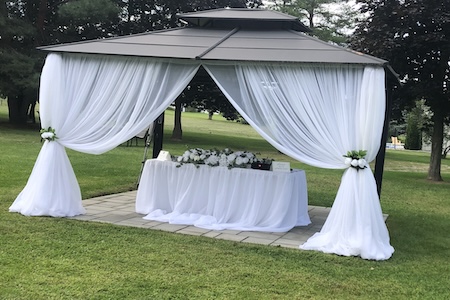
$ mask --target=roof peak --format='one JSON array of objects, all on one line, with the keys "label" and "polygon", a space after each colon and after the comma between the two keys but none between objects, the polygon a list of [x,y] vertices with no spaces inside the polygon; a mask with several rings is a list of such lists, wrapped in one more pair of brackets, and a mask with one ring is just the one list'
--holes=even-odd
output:
[{"label": "roof peak", "polygon": [[226,28],[234,28],[238,27],[248,29],[254,28],[275,29],[289,29],[306,32],[311,30],[298,20],[298,18],[293,16],[276,11],[263,9],[235,8],[221,8],[219,9],[215,9],[177,14],[178,19],[190,26],[199,27]]}]

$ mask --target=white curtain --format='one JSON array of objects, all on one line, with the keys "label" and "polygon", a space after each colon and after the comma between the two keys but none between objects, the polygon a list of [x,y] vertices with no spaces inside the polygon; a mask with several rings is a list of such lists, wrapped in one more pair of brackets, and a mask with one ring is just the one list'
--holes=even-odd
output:
[{"label": "white curtain", "polygon": [[370,162],[375,158],[380,145],[385,109],[384,69],[380,67],[349,65],[322,65],[262,64],[234,65],[206,64],[206,69],[230,101],[244,118],[267,140],[280,151],[298,160],[317,167],[337,169],[348,168],[344,173],[340,187],[329,216],[322,230],[309,239],[301,248],[339,254],[348,256],[353,255],[368,259],[382,260],[390,257],[394,250],[390,245],[388,232],[382,214],[374,178],[370,168],[358,170],[346,165],[343,155],[352,150],[367,150],[366,160]]},{"label": "white curtain", "polygon": [[46,215],[60,217],[84,214],[79,186],[64,147],[91,154],[100,154],[112,149],[136,135],[157,118],[175,99],[187,85],[198,69],[198,63],[191,63],[178,60],[167,60],[144,58],[71,54],[50,54],[47,58],[41,75],[40,92],[40,114],[42,128],[53,128],[57,137],[55,141],[45,141],[26,186],[10,207],[10,211],[34,216]]}]

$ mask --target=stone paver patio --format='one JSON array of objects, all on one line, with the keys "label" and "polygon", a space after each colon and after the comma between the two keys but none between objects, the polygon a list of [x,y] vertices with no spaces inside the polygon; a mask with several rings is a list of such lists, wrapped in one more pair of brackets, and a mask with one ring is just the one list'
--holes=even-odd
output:
[{"label": "stone paver patio", "polygon": [[132,191],[124,193],[104,196],[83,200],[83,204],[86,209],[86,214],[72,217],[72,219],[88,221],[110,223],[125,226],[139,227],[154,230],[159,230],[183,234],[202,236],[211,238],[222,239],[240,242],[294,248],[298,249],[299,245],[303,244],[308,238],[321,229],[328,215],[330,208],[311,206],[308,207],[310,218],[312,223],[308,226],[296,227],[288,232],[276,233],[245,231],[223,230],[221,231],[209,230],[186,225],[178,225],[146,220],[143,219],[144,215],[135,212],[135,207],[136,191]]}]

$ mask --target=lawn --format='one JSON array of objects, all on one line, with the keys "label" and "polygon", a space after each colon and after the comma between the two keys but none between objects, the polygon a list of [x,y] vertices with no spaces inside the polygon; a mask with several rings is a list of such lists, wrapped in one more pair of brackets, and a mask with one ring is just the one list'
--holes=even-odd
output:
[{"label": "lawn", "polygon": [[[38,126],[15,129],[5,123],[6,109],[4,101],[0,107],[0,299],[383,299],[447,299],[450,292],[450,269],[448,261],[450,257],[450,159],[443,160],[442,172],[445,182],[433,183],[425,180],[429,154],[424,152],[402,151],[388,151],[386,162],[381,203],[384,213],[389,214],[387,224],[395,251],[391,259],[379,262],[299,250],[239,243],[107,224],[84,222],[62,218],[28,217],[8,212],[8,208],[25,185],[41,146]],[[294,167],[305,169],[307,174],[309,201],[312,205],[331,206],[343,171],[316,169],[288,159],[259,137],[250,126],[226,121],[216,115],[211,122],[204,113],[183,113],[183,141],[171,141],[170,136],[173,125],[173,112],[166,113],[164,149],[179,155],[188,147],[225,148],[258,152],[261,156],[290,161]],[[78,179],[84,198],[134,189],[143,157],[142,140],[137,148],[122,145],[107,153],[97,156],[67,151]]]}]

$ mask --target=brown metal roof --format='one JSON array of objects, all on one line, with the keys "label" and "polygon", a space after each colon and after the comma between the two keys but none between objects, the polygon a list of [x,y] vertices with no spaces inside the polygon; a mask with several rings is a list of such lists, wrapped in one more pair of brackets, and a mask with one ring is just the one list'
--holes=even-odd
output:
[{"label": "brown metal roof", "polygon": [[[232,61],[293,62],[375,64],[385,64],[386,61],[324,42],[298,31],[275,26],[271,29],[265,28],[250,28],[242,26],[220,26],[205,22],[203,26],[193,26],[106,39],[87,41],[82,42],[41,47],[41,50],[56,52],[83,53],[150,57]],[[297,18],[271,11],[242,9],[224,9],[179,15],[180,19],[201,23],[206,20],[215,19],[213,20],[224,19],[228,25],[233,24],[237,25],[236,19],[252,20],[258,23],[257,19],[273,20],[277,17],[283,21],[296,22]]]}]

